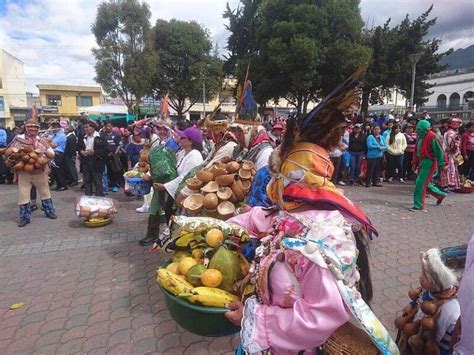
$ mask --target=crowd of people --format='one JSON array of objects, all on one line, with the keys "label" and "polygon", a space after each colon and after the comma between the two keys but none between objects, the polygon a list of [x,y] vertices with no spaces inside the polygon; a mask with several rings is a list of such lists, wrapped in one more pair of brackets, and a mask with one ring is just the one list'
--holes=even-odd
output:
[{"label": "crowd of people", "polygon": [[[474,179],[474,124],[472,120],[465,125],[456,117],[434,122],[425,111],[420,117],[410,112],[401,117],[392,111],[389,115],[345,116],[346,110],[354,104],[342,98],[355,94],[359,80],[349,80],[306,116],[281,118],[263,123],[255,119],[235,119],[216,111],[202,121],[193,123],[183,120],[174,123],[158,117],[147,118],[120,129],[111,121],[95,122],[84,116],[72,123],[61,119],[40,132],[38,122],[29,120],[13,134],[0,129],[0,146],[29,145],[53,157],[49,168],[35,168],[34,172],[14,172],[2,165],[1,182],[18,181],[20,193],[20,227],[27,225],[36,206],[36,189],[40,195],[44,212],[48,218],[57,219],[49,188],[53,183],[57,192],[80,185],[86,195],[104,196],[121,190],[130,195],[124,173],[142,167],[144,154],[150,168],[142,177],[152,187],[137,212],[148,212],[147,234],[138,243],[158,249],[170,241],[169,228],[160,229],[163,214],[168,226],[173,213],[180,213],[183,200],[193,192],[184,183],[200,169],[206,169],[222,159],[253,162],[256,172],[245,206],[238,208],[230,221],[245,228],[253,236],[265,235],[255,253],[255,277],[258,286],[262,277],[278,282],[279,288],[261,287],[259,297],[252,296],[244,303],[231,304],[225,317],[242,328],[241,349],[248,352],[271,350],[279,353],[313,351],[350,318],[349,309],[383,353],[397,353],[397,346],[369,308],[373,294],[367,250],[368,241],[379,234],[365,214],[345,197],[339,186],[360,184],[366,187],[381,187],[383,182],[393,183],[416,179],[413,211],[424,210],[425,193],[431,193],[441,204],[447,193],[461,189],[461,179]],[[444,311],[446,322],[436,345],[451,353],[445,342],[453,338],[463,313],[455,297],[458,289],[457,281],[443,264],[439,251],[427,251],[422,260],[421,285],[433,300],[440,294],[453,302]],[[305,246],[317,239],[325,241],[312,248]],[[279,324],[287,324],[294,332],[286,332]],[[470,304],[463,291],[463,303]]]}]

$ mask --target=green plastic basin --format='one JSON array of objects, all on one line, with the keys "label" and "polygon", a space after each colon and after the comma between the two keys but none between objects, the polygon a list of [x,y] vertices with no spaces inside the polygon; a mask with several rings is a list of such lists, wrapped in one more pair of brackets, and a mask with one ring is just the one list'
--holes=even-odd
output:
[{"label": "green plastic basin", "polygon": [[[229,310],[225,308],[203,307],[191,303],[186,300],[172,294],[160,286],[164,296],[165,305],[173,319],[180,326],[190,332],[198,335],[210,337],[219,337],[231,335],[240,331],[240,327],[234,325],[225,318],[224,314]],[[161,266],[165,268],[168,262]]]}]

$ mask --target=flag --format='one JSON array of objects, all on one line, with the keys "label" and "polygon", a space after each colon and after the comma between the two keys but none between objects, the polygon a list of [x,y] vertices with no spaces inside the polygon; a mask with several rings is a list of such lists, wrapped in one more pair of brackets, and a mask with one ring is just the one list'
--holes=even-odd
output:
[{"label": "flag", "polygon": [[37,114],[36,107],[33,103],[31,113],[31,119],[35,121],[39,121],[38,120]]},{"label": "flag", "polygon": [[168,94],[162,99],[160,111],[161,117],[164,120],[166,120],[168,116],[169,112],[169,98]]}]

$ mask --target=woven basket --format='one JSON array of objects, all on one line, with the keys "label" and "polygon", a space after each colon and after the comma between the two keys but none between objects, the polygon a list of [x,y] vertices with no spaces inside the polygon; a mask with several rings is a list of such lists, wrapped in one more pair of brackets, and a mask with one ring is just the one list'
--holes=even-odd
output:
[{"label": "woven basket", "polygon": [[361,329],[355,326],[351,323],[347,322],[333,333],[323,346],[324,355],[369,355],[380,354],[380,352],[371,340],[369,336]]}]

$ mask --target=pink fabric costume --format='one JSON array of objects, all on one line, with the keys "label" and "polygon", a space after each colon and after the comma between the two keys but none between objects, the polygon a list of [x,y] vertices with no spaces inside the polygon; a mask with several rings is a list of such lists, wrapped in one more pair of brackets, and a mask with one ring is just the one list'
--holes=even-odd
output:
[{"label": "pink fabric costume", "polygon": [[454,129],[450,128],[444,135],[444,142],[443,147],[445,151],[447,160],[448,170],[446,171],[441,171],[440,175],[441,187],[449,187],[457,190],[461,188],[461,184],[457,164],[456,166],[454,157],[460,154],[460,138],[458,134]]},{"label": "pink fabric costume", "polygon": [[[323,344],[332,333],[349,319],[349,312],[346,308],[338,290],[335,279],[330,270],[325,269],[310,261],[300,254],[293,251],[285,251],[285,262],[276,262],[269,268],[270,263],[282,252],[278,250],[262,258],[258,278],[268,282],[257,283],[261,299],[261,303],[254,297],[248,299],[245,304],[241,335],[242,348],[249,353],[255,353],[268,350],[275,354],[295,354],[303,350],[309,353],[314,353],[315,348]],[[258,235],[267,231],[272,227],[272,216],[268,216],[268,212],[260,208],[254,208],[249,212],[232,218],[228,222],[242,226],[251,234]],[[310,210],[302,212],[292,212],[292,214],[305,216],[316,222],[321,222],[331,217],[341,215],[336,211],[321,211]],[[271,291],[267,288],[271,284]]]}]

